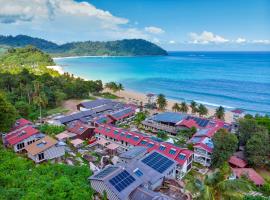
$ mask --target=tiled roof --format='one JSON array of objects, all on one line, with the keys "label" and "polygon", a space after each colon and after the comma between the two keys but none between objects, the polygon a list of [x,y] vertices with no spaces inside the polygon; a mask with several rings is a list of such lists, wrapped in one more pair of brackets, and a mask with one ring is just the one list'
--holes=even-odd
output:
[{"label": "tiled roof", "polygon": [[34,135],[39,133],[39,130],[36,129],[29,125],[24,127],[17,129],[11,132],[6,135],[5,139],[9,145],[14,145]]},{"label": "tiled roof", "polygon": [[229,163],[235,166],[242,168],[243,168],[248,164],[243,160],[241,159],[236,156],[231,156],[229,160]]},{"label": "tiled roof", "polygon": [[135,112],[135,110],[133,108],[129,107],[122,109],[115,112],[109,114],[109,116],[115,120],[119,120],[134,114]]},{"label": "tiled roof", "polygon": [[[173,144],[166,142],[159,142],[150,138],[151,137],[136,132],[128,131],[123,129],[108,125],[103,125],[95,129],[95,132],[115,139],[121,141],[121,140],[135,146],[143,146],[148,148],[147,151],[150,152],[155,150],[172,159],[176,160],[179,164],[183,165],[185,162],[193,153],[192,151],[178,147]],[[185,155],[185,159],[178,159],[178,158],[181,153]],[[164,145],[165,149],[161,150],[164,149],[159,147]],[[134,138],[138,138],[135,141]]]},{"label": "tiled roof", "polygon": [[83,122],[77,121],[75,122],[70,123],[67,130],[70,132],[74,133],[78,135],[84,134],[83,133],[91,128],[91,127],[88,126],[88,125],[81,123]]},{"label": "tiled roof", "polygon": [[230,111],[237,114],[241,114],[245,112],[244,111],[240,109],[237,109]]},{"label": "tiled roof", "polygon": [[25,148],[27,152],[31,154],[32,155],[36,155],[50,148],[56,144],[57,144],[57,141],[54,139],[48,136],[45,136],[45,137],[29,145]]},{"label": "tiled roof", "polygon": [[257,185],[262,185],[264,184],[264,180],[254,169],[250,168],[232,168],[233,171],[236,176],[237,177],[246,176]]},{"label": "tiled roof", "polygon": [[14,125],[12,129],[10,130],[12,131],[20,128],[27,125],[32,125],[34,124],[30,121],[23,118],[21,118],[17,120]]},{"label": "tiled roof", "polygon": [[206,145],[207,144],[202,143],[198,143],[194,145],[194,147],[198,147],[203,149],[207,151],[208,152],[212,153],[213,149]]}]

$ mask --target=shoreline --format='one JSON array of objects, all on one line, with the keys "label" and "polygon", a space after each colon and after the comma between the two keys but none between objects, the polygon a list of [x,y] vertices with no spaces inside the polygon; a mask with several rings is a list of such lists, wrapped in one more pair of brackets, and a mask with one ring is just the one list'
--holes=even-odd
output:
[{"label": "shoreline", "polygon": [[[143,103],[147,103],[147,99],[146,94],[145,94],[142,92],[135,91],[128,89],[127,90],[121,91],[114,93],[116,95],[125,99],[125,101],[133,102],[137,102],[138,103],[142,101]],[[201,103],[204,105],[205,105],[208,110],[208,114],[207,117],[213,116],[215,112],[215,109],[220,105],[215,104],[209,105],[209,103],[201,101],[197,100],[199,101],[195,101],[199,104]],[[233,120],[233,113],[226,109],[230,109],[231,108],[224,107],[225,109],[225,121],[231,123]],[[170,111],[173,109],[171,109],[174,103],[176,103],[180,104],[182,102],[178,100],[170,99],[166,98],[167,100],[167,105],[166,109]],[[53,66],[47,66],[47,67],[56,71],[62,74],[65,72],[63,68],[64,67],[58,66],[60,65],[57,65]],[[75,76],[73,77],[80,78],[87,81],[89,79],[77,76]],[[113,93],[112,91],[105,89],[104,88],[104,92],[109,92]],[[190,113],[190,112],[191,111],[187,112]]]},{"label": "shoreline", "polygon": [[[107,89],[105,89],[104,92],[110,92],[124,99],[125,101],[131,103],[129,102],[137,103],[139,104],[140,102],[147,103],[147,101],[148,101],[145,93],[139,92],[127,89],[128,90],[121,91],[114,93],[111,91]],[[182,102],[180,101],[175,100],[167,98],[167,105],[166,110],[171,111],[172,111],[172,107],[174,103],[176,103],[180,104]],[[233,113],[230,111],[225,109],[225,116],[224,120],[229,123],[233,122]],[[212,107],[204,104],[208,110],[208,115],[205,117],[209,117],[214,115],[215,113],[216,107]],[[189,108],[188,114],[191,114],[191,109]],[[189,106],[189,103],[188,104]]]}]

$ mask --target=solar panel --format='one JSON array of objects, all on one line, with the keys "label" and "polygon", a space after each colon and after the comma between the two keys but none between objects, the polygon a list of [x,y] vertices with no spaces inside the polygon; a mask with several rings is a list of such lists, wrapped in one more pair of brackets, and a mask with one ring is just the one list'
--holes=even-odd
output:
[{"label": "solar panel", "polygon": [[187,120],[192,119],[201,127],[206,127],[210,120],[196,117],[190,116],[189,116],[186,118]]},{"label": "solar panel", "polygon": [[111,115],[116,118],[119,118],[133,111],[131,108],[127,108],[116,112],[112,114]]},{"label": "solar panel", "polygon": [[142,160],[142,162],[152,168],[160,173],[162,173],[167,170],[170,166],[172,166],[174,162],[171,160],[156,152],[154,152]]},{"label": "solar panel", "polygon": [[108,181],[115,187],[115,189],[119,192],[120,192],[130,185],[132,183],[135,181],[135,178],[129,174],[125,169],[124,171],[119,174],[113,178]]},{"label": "solar panel", "polygon": [[115,171],[115,170],[119,168],[117,167],[110,166],[106,168],[94,176],[94,178],[103,178]]}]

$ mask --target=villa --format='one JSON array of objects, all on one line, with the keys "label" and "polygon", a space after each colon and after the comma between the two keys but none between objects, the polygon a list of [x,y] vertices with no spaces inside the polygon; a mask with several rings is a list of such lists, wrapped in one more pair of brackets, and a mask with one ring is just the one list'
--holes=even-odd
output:
[{"label": "villa", "polygon": [[54,139],[48,136],[45,136],[45,137],[27,146],[25,149],[27,152],[28,157],[34,161],[35,163],[39,163],[47,160],[51,160],[61,158],[65,153],[65,143],[61,142],[58,142]]},{"label": "villa", "polygon": [[8,147],[12,147],[15,152],[20,152],[24,150],[27,146],[40,139],[44,137],[44,134],[40,133],[40,131],[34,128],[32,122],[29,121],[24,119],[18,119],[15,124],[9,133],[5,134],[2,135],[3,144]]}]

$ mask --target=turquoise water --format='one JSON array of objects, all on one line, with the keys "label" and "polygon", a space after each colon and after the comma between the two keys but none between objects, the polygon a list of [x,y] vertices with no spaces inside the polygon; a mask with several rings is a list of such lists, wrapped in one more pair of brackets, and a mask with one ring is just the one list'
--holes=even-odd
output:
[{"label": "turquoise water", "polygon": [[110,81],[115,81],[123,83],[126,89],[142,92],[163,93],[170,99],[191,101],[194,100],[212,106],[216,106],[221,105],[229,109],[236,108],[241,108],[252,113],[270,113],[270,52],[174,52],[170,52],[169,56],[145,57],[91,57],[69,58],[55,59],[56,63],[62,66],[64,70],[78,76],[90,79],[100,79],[105,82]]}]

